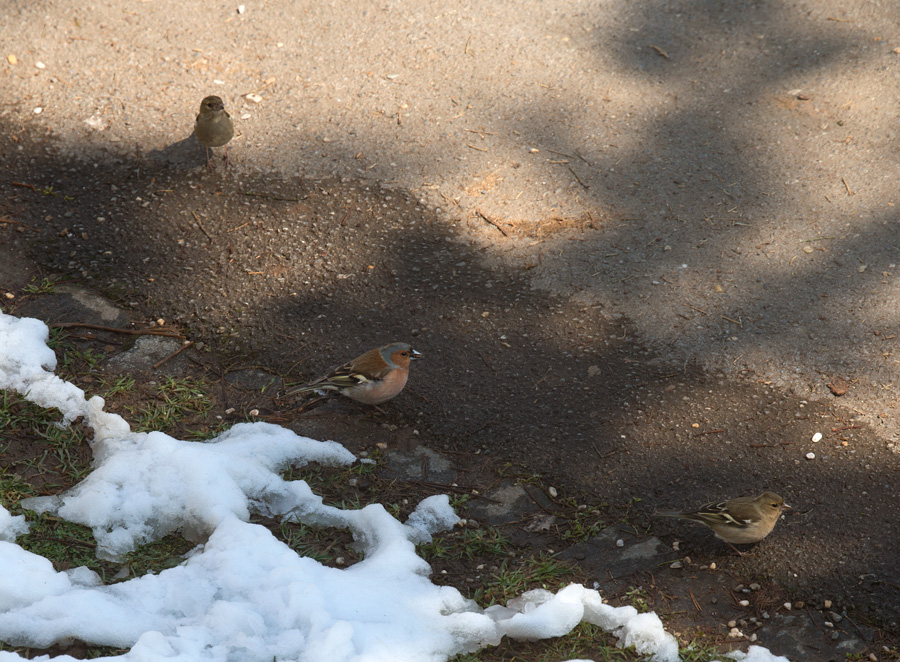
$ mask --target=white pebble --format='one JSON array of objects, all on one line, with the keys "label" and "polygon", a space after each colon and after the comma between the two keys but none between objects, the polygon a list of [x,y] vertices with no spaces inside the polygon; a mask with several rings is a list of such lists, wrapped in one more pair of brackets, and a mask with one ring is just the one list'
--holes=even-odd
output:
[{"label": "white pebble", "polygon": [[239,14],[243,14],[245,11],[245,6],[242,4],[237,7],[237,13]]},{"label": "white pebble", "polygon": [[783,604],[784,609],[788,611],[792,610],[792,603],[788,602],[787,602]]},{"label": "white pebble", "polygon": [[738,604],[742,607],[748,607],[750,603],[749,602],[749,601],[745,599],[746,600],[740,600]]},{"label": "white pebble", "polygon": [[709,569],[712,570],[716,570],[717,566],[715,562],[711,562],[709,565]]},{"label": "white pebble", "polygon": [[816,432],[812,437],[812,442],[815,443],[819,442],[822,438],[823,437],[822,433],[818,432]]},{"label": "white pebble", "polygon": [[38,60],[35,64],[36,68],[40,69],[44,69],[46,66],[43,62],[39,61]]},{"label": "white pebble", "polygon": [[624,547],[624,540],[622,539],[618,539],[616,542],[616,546],[622,548],[620,547]]},{"label": "white pebble", "polygon": [[829,609],[831,608],[833,603],[832,602],[831,600],[826,599],[823,604],[825,609]]},{"label": "white pebble", "polygon": [[552,486],[551,486],[549,487],[548,488],[548,493],[552,498],[556,498],[558,496],[558,492],[556,488]]},{"label": "white pebble", "polygon": [[683,568],[683,563],[680,561],[674,561],[670,566],[671,569],[679,569]]},{"label": "white pebble", "polygon": [[37,107],[33,109],[33,112],[34,114],[38,114],[42,113],[43,109],[42,107]]},{"label": "white pebble", "polygon": [[805,455],[806,459],[811,460],[815,459],[815,453],[811,452],[810,452]]}]

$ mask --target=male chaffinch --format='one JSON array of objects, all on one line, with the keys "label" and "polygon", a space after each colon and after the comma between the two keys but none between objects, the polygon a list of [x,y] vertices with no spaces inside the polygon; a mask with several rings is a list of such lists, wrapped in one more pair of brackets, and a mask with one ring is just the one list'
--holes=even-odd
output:
[{"label": "male chaffinch", "polygon": [[396,342],[369,351],[336,369],[324,377],[305,385],[288,390],[284,395],[291,395],[318,390],[335,392],[364,404],[377,405],[390,400],[401,392],[407,382],[410,362],[422,356],[407,343]]},{"label": "male chaffinch", "polygon": [[783,511],[790,508],[778,494],[767,491],[756,497],[741,497],[726,501],[708,503],[693,511],[658,511],[653,514],[657,516],[681,518],[699,522],[710,528],[714,534],[740,554],[733,544],[748,544],[758,542],[767,536],[773,529]]},{"label": "male chaffinch", "polygon": [[[224,107],[222,99],[217,96],[207,96],[202,100],[199,113],[196,118],[194,130],[195,136],[199,143],[205,147],[207,159],[207,167],[212,170],[212,165],[210,159],[209,148],[224,146],[231,140],[234,134],[233,122]],[[226,146],[225,153],[225,164],[228,165],[228,150]]]}]

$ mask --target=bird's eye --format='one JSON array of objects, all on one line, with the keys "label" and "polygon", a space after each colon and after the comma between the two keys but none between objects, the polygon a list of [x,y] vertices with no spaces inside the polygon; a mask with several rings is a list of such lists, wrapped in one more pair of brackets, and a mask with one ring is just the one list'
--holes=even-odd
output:
[{"label": "bird's eye", "polygon": [[405,351],[402,351],[401,354],[404,358],[405,357],[409,356],[409,352]]}]

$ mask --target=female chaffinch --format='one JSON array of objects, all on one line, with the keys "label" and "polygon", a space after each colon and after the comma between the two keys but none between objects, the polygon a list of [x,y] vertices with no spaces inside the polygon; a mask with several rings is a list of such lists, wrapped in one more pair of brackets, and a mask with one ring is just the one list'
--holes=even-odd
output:
[{"label": "female chaffinch", "polygon": [[686,519],[705,524],[718,537],[740,554],[733,544],[748,544],[758,542],[767,536],[773,529],[783,511],[790,508],[778,494],[767,491],[756,497],[741,497],[726,501],[708,503],[693,511],[658,511],[653,515]]},{"label": "female chaffinch", "polygon": [[422,356],[407,343],[396,342],[369,351],[336,369],[324,377],[308,384],[291,389],[284,395],[291,395],[313,391],[329,391],[338,393],[363,404],[376,405],[386,402],[400,393],[407,382],[410,362]]},{"label": "female chaffinch", "polygon": [[[207,168],[212,169],[209,152],[209,147],[218,147],[226,145],[233,138],[234,132],[233,123],[230,116],[224,108],[224,104],[221,98],[217,96],[207,96],[202,100],[199,113],[196,118],[194,132],[197,141],[206,148]],[[225,164],[228,165],[228,150],[227,145],[225,151]]]}]

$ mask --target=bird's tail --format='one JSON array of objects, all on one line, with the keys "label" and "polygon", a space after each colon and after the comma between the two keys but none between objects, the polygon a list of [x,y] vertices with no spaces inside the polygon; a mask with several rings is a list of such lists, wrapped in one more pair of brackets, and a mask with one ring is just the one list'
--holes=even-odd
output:
[{"label": "bird's tail", "polygon": [[315,385],[303,385],[295,387],[286,390],[283,394],[283,396],[286,397],[294,396],[299,394],[315,392],[322,390],[321,386]]},{"label": "bird's tail", "polygon": [[656,511],[652,513],[652,516],[662,517],[679,518],[684,518],[685,514],[679,511],[669,510],[664,510],[662,511]]}]

